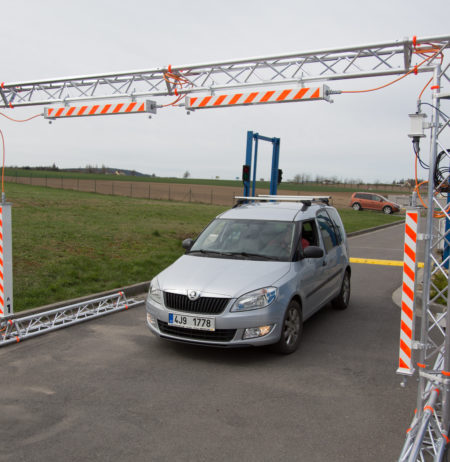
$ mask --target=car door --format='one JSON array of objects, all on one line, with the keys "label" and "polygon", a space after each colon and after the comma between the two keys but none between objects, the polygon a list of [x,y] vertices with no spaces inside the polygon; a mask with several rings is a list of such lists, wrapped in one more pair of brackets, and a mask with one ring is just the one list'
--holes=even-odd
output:
[{"label": "car door", "polygon": [[371,198],[371,195],[363,193],[361,193],[358,195],[361,206],[363,209],[367,209],[370,208],[371,202],[369,199]]},{"label": "car door", "polygon": [[325,209],[318,211],[316,218],[320,236],[325,253],[323,261],[324,272],[323,285],[320,289],[321,300],[318,304],[321,306],[326,303],[337,295],[340,289],[343,271],[343,250],[341,245],[342,241],[342,237],[332,219]]},{"label": "car door", "polygon": [[325,258],[303,258],[303,249],[310,245],[322,247],[317,228],[317,222],[313,219],[303,221],[299,224],[300,230],[298,246],[296,253],[298,257],[294,264],[294,269],[296,273],[297,283],[297,287],[296,292],[301,294],[303,301],[303,313],[305,319],[320,308],[321,303],[325,296],[326,268],[323,263]]}]

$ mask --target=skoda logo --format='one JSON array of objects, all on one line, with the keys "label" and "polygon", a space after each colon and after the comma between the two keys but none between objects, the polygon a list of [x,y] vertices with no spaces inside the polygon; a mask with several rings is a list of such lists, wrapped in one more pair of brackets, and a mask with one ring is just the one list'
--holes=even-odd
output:
[{"label": "skoda logo", "polygon": [[192,301],[199,299],[201,293],[195,290],[188,290],[187,294],[189,299]]}]

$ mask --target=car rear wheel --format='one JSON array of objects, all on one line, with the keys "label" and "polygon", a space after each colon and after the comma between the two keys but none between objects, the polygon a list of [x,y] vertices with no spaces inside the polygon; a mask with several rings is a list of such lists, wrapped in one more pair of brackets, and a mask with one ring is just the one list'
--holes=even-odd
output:
[{"label": "car rear wheel", "polygon": [[297,301],[292,300],[289,304],[284,317],[282,328],[281,337],[278,343],[273,346],[276,352],[283,354],[290,354],[297,350],[299,344],[301,339],[303,328],[303,324],[301,307]]},{"label": "car rear wheel", "polygon": [[345,273],[343,281],[341,286],[341,290],[339,294],[336,298],[332,300],[332,304],[333,308],[340,310],[345,310],[348,306],[350,297],[351,289],[350,278],[350,274],[348,270]]},{"label": "car rear wheel", "polygon": [[393,210],[392,211],[392,207],[388,206],[386,206],[383,208],[383,212],[386,214],[392,214]]},{"label": "car rear wheel", "polygon": [[355,202],[352,206],[353,210],[357,211],[361,210],[361,206],[360,204],[356,202],[356,204]]}]

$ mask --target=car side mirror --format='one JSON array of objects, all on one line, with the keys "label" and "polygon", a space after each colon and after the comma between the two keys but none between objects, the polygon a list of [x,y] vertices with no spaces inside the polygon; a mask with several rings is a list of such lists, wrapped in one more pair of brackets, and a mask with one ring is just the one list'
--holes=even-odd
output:
[{"label": "car side mirror", "polygon": [[320,258],[324,256],[324,252],[323,249],[317,246],[308,246],[303,250],[303,254],[304,258]]},{"label": "car side mirror", "polygon": [[182,246],[185,250],[189,251],[193,245],[194,242],[193,239],[189,238],[186,239],[182,241]]}]

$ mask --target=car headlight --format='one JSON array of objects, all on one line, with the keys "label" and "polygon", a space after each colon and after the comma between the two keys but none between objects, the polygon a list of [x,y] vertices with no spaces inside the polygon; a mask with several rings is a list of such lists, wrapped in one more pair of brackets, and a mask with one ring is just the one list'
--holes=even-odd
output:
[{"label": "car headlight", "polygon": [[151,300],[157,303],[162,305],[163,303],[163,294],[161,290],[160,289],[159,284],[157,278],[155,278],[151,281],[150,285],[147,299],[150,301]]},{"label": "car headlight", "polygon": [[231,311],[242,311],[253,310],[263,308],[268,306],[276,299],[277,295],[277,289],[274,287],[268,287],[260,289],[248,293],[238,298],[231,309]]}]

